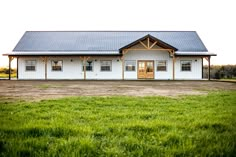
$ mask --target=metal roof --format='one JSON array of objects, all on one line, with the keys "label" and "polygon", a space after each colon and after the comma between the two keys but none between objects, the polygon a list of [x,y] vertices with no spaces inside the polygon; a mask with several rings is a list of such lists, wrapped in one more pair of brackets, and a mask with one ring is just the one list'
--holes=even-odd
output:
[{"label": "metal roof", "polygon": [[207,52],[207,50],[197,33],[194,31],[27,31],[20,40],[16,46],[13,51],[16,52],[20,51],[24,51],[37,52],[35,51],[44,52],[42,51],[49,52],[54,51],[58,53],[62,51],[66,52],[79,51],[85,51],[89,52],[94,51],[119,51],[119,49],[147,35],[150,35],[178,49],[178,51],[185,52]]},{"label": "metal roof", "polygon": [[175,52],[175,55],[180,56],[192,56],[190,55],[195,56],[216,56],[216,54],[215,53],[207,52],[182,52],[179,51]]},{"label": "metal roof", "polygon": [[36,55],[54,56],[59,56],[74,55],[74,56],[79,55],[92,55],[96,56],[96,55],[100,56],[101,54],[101,56],[108,55],[112,55],[117,56],[122,54],[118,52],[120,51],[69,51],[71,52],[65,51],[48,51],[50,52],[45,51],[41,52],[42,51],[34,51],[36,52],[28,51],[16,51],[18,52],[13,52],[9,55],[18,55],[23,56],[34,55],[38,56]]}]

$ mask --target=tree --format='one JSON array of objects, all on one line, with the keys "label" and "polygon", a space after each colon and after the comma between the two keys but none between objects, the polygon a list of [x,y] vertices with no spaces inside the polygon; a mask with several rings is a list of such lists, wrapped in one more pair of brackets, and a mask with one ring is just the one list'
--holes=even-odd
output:
[{"label": "tree", "polygon": [[[212,65],[211,68],[211,78],[217,79],[228,78],[236,78],[236,65]],[[203,78],[208,78],[208,66],[204,66],[203,69]]]}]

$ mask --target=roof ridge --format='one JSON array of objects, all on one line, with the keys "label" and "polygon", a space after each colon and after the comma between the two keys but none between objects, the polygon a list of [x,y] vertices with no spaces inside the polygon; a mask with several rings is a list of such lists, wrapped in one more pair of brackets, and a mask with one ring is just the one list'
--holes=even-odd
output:
[{"label": "roof ridge", "polygon": [[28,32],[197,32],[195,31],[181,31],[179,30],[175,31],[173,30],[169,31],[165,30],[161,31],[162,30],[154,31],[155,30],[147,31],[142,30],[136,31],[138,30],[133,31],[132,29],[132,31],[126,30],[55,30],[51,31],[49,30],[45,31],[41,30],[43,31],[25,31]]}]

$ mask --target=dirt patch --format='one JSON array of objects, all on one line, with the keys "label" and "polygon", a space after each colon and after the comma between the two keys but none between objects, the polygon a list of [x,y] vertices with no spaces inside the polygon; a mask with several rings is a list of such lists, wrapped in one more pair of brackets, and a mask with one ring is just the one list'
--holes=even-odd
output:
[{"label": "dirt patch", "polygon": [[35,100],[50,99],[63,97],[68,96],[110,96],[115,95],[138,96],[173,96],[175,97],[181,95],[193,95],[206,94],[210,91],[221,90],[236,90],[236,83],[225,82],[207,81],[32,81],[0,80],[0,97],[3,97],[11,99]]}]

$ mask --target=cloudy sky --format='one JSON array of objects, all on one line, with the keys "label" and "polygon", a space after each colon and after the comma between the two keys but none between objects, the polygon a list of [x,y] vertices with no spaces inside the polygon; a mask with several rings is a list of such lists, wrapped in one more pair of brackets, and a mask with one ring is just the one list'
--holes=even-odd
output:
[{"label": "cloudy sky", "polygon": [[218,56],[212,58],[212,64],[236,64],[236,52],[235,48],[236,26],[236,17],[235,0],[162,0],[75,0],[1,0],[0,5],[0,66],[7,66],[8,59],[2,56],[3,53],[11,52],[25,31],[62,30],[148,30],[146,31],[155,30],[167,30],[179,31],[184,30],[189,31],[196,30],[210,52],[217,53]]}]

